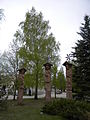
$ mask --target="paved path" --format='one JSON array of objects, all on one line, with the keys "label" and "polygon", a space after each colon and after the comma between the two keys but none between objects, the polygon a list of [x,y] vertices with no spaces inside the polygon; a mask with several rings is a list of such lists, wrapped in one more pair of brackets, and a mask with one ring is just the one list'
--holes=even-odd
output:
[{"label": "paved path", "polygon": [[[66,93],[64,92],[61,94],[57,94],[57,98],[66,98]],[[29,98],[34,98],[34,96],[23,96],[24,99]],[[41,95],[38,95],[38,98],[44,98],[45,96],[45,94]],[[12,94],[11,96],[10,94],[8,97],[8,100],[12,100],[13,98]],[[54,96],[53,92],[51,95],[52,99]],[[16,98],[17,100],[17,95]]]}]

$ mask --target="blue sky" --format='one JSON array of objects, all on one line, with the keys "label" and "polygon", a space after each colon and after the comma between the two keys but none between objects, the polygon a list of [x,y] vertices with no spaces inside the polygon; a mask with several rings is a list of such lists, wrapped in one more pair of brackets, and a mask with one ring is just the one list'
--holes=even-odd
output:
[{"label": "blue sky", "polygon": [[60,49],[61,47],[61,53],[60,51],[61,58],[61,62],[62,64],[65,60],[66,54],[68,54],[71,52],[72,48],[79,37],[76,32],[78,32],[80,26],[83,21],[83,19],[86,14],[89,15],[90,15],[90,0],[0,0],[0,8],[3,8],[4,10],[5,16],[5,20],[1,23],[0,24],[0,51],[3,51],[8,48],[9,43],[12,41],[14,33],[15,33],[18,28],[18,24],[25,19],[25,13],[29,10],[31,10],[32,6],[35,7],[36,11],[39,12],[41,11],[43,14],[45,20],[49,20],[50,23],[49,24],[51,27],[51,31],[54,35],[56,39],[57,42],[58,40],[61,44]]}]

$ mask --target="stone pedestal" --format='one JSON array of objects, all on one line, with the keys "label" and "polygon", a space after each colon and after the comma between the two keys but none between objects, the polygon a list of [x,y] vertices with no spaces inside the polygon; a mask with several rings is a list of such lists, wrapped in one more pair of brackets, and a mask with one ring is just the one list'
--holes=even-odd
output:
[{"label": "stone pedestal", "polygon": [[46,90],[45,99],[46,101],[50,101],[51,99],[51,68],[52,64],[48,63],[46,63],[45,65],[44,63],[45,69],[45,92]]},{"label": "stone pedestal", "polygon": [[72,99],[72,64],[66,61],[63,65],[66,67],[66,81],[67,79],[66,84],[66,96],[68,99]]},{"label": "stone pedestal", "polygon": [[19,82],[18,80],[19,85],[18,94],[17,100],[19,105],[22,104],[23,98],[24,86],[24,75],[26,71],[26,69],[24,68],[18,70],[19,72],[19,77],[18,78]]}]

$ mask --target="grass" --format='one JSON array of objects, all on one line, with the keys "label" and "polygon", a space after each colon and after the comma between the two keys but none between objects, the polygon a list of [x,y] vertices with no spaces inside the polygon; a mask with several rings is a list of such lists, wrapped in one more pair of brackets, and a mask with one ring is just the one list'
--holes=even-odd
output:
[{"label": "grass", "polygon": [[44,104],[44,100],[40,99],[38,100],[26,99],[25,98],[24,103],[22,106],[18,106],[17,103],[17,101],[8,101],[8,109],[5,111],[0,111],[0,120],[64,120],[62,117],[58,116],[54,116],[43,114],[40,112],[42,107]]}]

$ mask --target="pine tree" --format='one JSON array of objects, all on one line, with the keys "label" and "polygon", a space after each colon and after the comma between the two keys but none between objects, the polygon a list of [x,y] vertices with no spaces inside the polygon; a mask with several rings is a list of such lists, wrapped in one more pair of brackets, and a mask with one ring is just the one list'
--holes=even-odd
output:
[{"label": "pine tree", "polygon": [[74,82],[77,89],[78,94],[81,98],[85,99],[83,98],[90,96],[90,17],[86,15],[84,18],[85,23],[82,23],[82,26],[80,28],[80,32],[78,33],[81,37],[81,39],[77,41],[75,48],[74,46],[75,52],[73,52],[74,61],[76,65],[74,68],[73,77],[73,82]]}]

